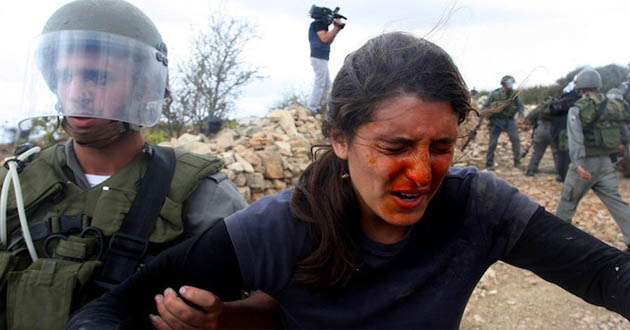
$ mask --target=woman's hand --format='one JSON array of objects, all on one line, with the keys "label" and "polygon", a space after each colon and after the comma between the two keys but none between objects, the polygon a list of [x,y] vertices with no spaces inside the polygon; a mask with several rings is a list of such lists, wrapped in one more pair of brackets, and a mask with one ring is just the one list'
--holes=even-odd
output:
[{"label": "woman's hand", "polygon": [[151,315],[150,317],[153,324],[158,330],[175,329],[216,329],[218,324],[218,320],[223,310],[223,302],[211,292],[189,286],[182,286],[179,290],[180,295],[189,302],[198,306],[198,308],[192,306],[188,304],[171,288],[167,288],[163,295],[156,295],[155,300],[159,316]]}]

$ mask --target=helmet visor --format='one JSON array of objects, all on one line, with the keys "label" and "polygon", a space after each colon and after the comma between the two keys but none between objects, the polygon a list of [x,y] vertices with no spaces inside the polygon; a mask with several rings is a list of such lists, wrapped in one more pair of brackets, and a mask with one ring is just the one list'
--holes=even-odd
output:
[{"label": "helmet visor", "polygon": [[155,48],[130,38],[102,32],[69,30],[47,33],[40,36],[34,42],[32,54],[28,61],[22,100],[23,121],[35,118],[53,116],[66,116],[99,118],[120,121],[143,126],[152,126],[159,121],[167,78],[166,56]]}]

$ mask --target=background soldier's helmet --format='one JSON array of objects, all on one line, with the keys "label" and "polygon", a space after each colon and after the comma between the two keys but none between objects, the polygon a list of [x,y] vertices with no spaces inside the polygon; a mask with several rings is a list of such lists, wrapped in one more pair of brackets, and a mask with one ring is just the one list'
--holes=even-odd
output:
[{"label": "background soldier's helmet", "polygon": [[575,85],[576,89],[597,89],[601,88],[602,84],[601,77],[597,71],[593,69],[582,70],[576,77],[575,80]]},{"label": "background soldier's helmet", "polygon": [[512,87],[515,82],[515,78],[510,75],[507,75],[503,76],[500,82],[502,86]]},{"label": "background soldier's helmet", "polygon": [[[152,22],[140,9],[122,0],[77,0],[62,6],[47,21],[40,36],[35,40],[27,72],[23,104],[26,118],[66,115],[79,115],[87,117],[110,119],[143,126],[153,126],[159,119],[167,83],[167,48],[158,30]],[[125,79],[132,81],[129,93],[116,113],[104,114],[95,110],[87,113],[76,114],[62,107],[57,96],[59,84],[65,79],[57,66],[58,60],[74,54],[82,54],[97,58],[98,66],[105,71],[111,67],[113,57],[118,65],[127,68]],[[108,78],[99,76],[99,81],[103,82]],[[106,108],[101,105],[95,108]]]}]

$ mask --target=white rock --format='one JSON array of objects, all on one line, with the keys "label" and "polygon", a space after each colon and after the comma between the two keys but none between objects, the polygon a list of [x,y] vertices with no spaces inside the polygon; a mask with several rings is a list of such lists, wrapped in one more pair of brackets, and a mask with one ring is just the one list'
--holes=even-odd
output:
[{"label": "white rock", "polygon": [[249,173],[253,173],[254,171],[254,169],[252,165],[246,160],[238,154],[234,154],[236,162],[240,163],[242,167],[244,172]]},{"label": "white rock", "polygon": [[284,110],[275,110],[271,112],[268,118],[273,121],[277,121],[286,134],[290,136],[294,136],[298,134],[293,117],[288,111]]}]

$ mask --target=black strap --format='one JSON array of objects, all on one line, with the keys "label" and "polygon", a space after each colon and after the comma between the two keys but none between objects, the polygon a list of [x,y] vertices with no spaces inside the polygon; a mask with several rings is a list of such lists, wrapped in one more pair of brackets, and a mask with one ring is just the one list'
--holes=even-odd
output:
[{"label": "black strap", "polygon": [[606,107],[608,102],[608,98],[605,98],[605,99],[600,105],[593,119],[593,121],[588,124],[588,125],[584,127],[583,131],[591,131],[596,123],[599,119],[603,113]]},{"label": "black strap", "polygon": [[[60,215],[62,216],[54,216],[48,219],[38,222],[29,225],[29,230],[33,241],[41,240],[52,234],[61,234],[78,233],[85,228],[90,226],[91,219],[87,215],[71,216]],[[16,229],[10,236],[8,245],[6,249],[9,251],[23,241],[23,234],[21,229]]]},{"label": "black strap", "polygon": [[102,273],[103,287],[112,288],[107,283],[115,285],[123,281],[135,272],[139,264],[144,257],[148,246],[148,238],[153,231],[162,206],[171,184],[174,173],[175,163],[175,154],[173,149],[147,145],[149,149],[150,162],[144,176],[141,179],[138,190],[128,213],[123,220],[120,230],[111,237]]}]

